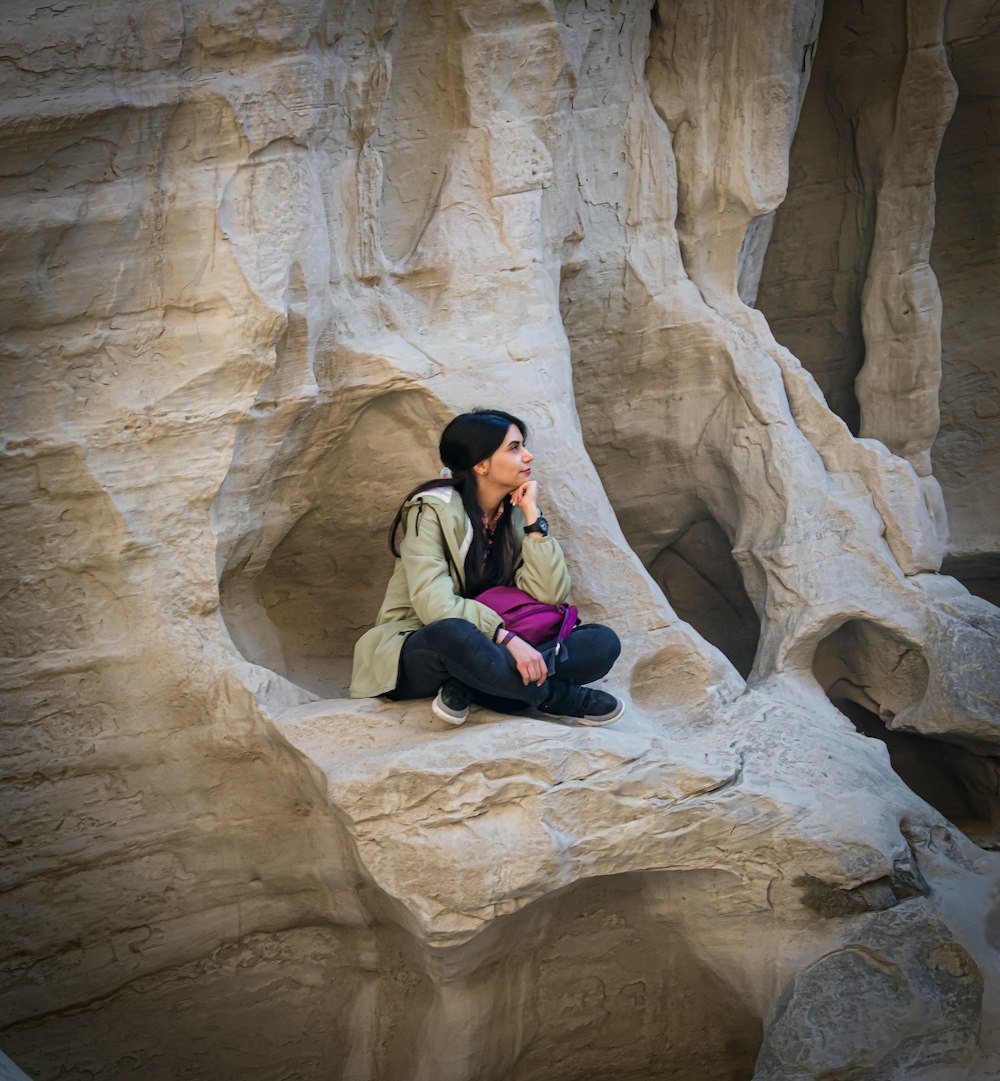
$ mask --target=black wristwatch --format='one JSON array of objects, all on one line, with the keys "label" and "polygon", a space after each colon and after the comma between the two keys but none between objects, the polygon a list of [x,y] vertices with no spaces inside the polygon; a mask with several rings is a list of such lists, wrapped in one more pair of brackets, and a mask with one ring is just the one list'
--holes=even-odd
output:
[{"label": "black wristwatch", "polygon": [[524,527],[524,534],[539,533],[544,537],[548,536],[549,528],[547,520],[540,514],[533,524]]}]

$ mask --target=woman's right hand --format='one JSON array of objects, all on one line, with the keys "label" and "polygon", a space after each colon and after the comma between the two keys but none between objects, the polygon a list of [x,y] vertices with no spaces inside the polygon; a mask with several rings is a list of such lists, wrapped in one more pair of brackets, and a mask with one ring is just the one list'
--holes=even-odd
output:
[{"label": "woman's right hand", "polygon": [[527,642],[519,637],[512,635],[504,644],[515,659],[517,669],[525,686],[533,682],[540,686],[545,682],[548,674],[545,659],[539,651]]}]

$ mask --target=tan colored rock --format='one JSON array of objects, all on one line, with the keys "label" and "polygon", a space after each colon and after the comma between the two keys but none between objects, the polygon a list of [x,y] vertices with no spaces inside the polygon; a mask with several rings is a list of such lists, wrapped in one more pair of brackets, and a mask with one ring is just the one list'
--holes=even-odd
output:
[{"label": "tan colored rock", "polygon": [[[969,232],[955,188],[941,253],[942,351],[931,246],[934,159],[953,180],[975,127],[962,84],[988,83],[991,18],[972,2],[915,10],[776,0],[750,12],[719,0],[690,5],[392,2],[38,7],[22,0],[6,15],[0,115],[4,374],[5,782],[0,1045],[31,1077],[284,1077],[446,1081],[624,1076],[819,1078],[840,1070],[888,1078],[997,1076],[1000,975],[995,958],[999,612],[938,570],[946,553],[944,505],[961,520],[953,555],[995,556],[991,522],[961,479],[964,406],[945,400],[944,504],[932,472],[939,353],[945,391],[990,363],[947,314],[973,306],[958,251]],[[485,402],[505,405],[528,420],[549,518],[565,546],[581,610],[618,628],[626,648],[607,685],[629,700],[629,717],[603,731],[476,711],[466,728],[443,731],[426,704],[344,699],[351,645],[375,613],[391,565],[383,533],[403,491],[436,471],[436,436],[452,413]],[[852,232],[801,183],[851,184],[840,124],[863,117],[861,189],[836,198],[862,225]],[[948,51],[964,60],[952,142]],[[986,424],[970,427],[990,476],[993,443]],[[835,108],[813,90],[834,85],[856,96]]]},{"label": "tan colored rock", "polygon": [[[997,468],[990,400],[996,397],[995,320],[989,298],[996,265],[997,236],[991,112],[997,96],[994,54],[1000,24],[987,3],[950,4],[944,17],[927,6],[908,15],[903,4],[864,10],[851,3],[825,4],[824,33],[830,47],[819,51],[792,153],[793,184],[775,219],[758,300],[778,338],[798,356],[816,378],[833,410],[856,432],[861,419],[854,384],[866,356],[865,325],[871,329],[866,355],[897,358],[866,364],[864,395],[873,403],[879,393],[891,407],[869,412],[865,430],[905,455],[906,440],[933,441],[934,479],[926,478],[926,456],[919,470],[936,521],[944,521],[934,489],[939,483],[947,510],[949,565],[981,595],[997,600],[996,575],[988,553],[996,550],[996,501],[979,497]],[[927,304],[883,304],[875,296],[919,277],[929,291]],[[911,362],[928,368],[902,377],[908,388],[895,397],[881,374],[894,364],[904,374]],[[911,63],[907,79],[934,56],[932,80],[921,79],[921,91],[907,92],[902,83],[906,63]],[[934,14],[936,44],[907,51],[907,37],[929,33],[921,20]],[[926,421],[916,421],[913,403],[922,396]],[[953,118],[949,118],[952,78],[959,88]],[[944,305],[938,303],[930,274],[939,281]],[[868,296],[862,318],[862,288],[869,279]],[[938,394],[936,370],[939,351],[943,357]],[[951,76],[941,68],[943,43]],[[935,409],[943,416],[935,441]],[[924,153],[940,140],[940,155]],[[878,427],[891,421],[898,434]],[[933,197],[932,210],[916,208]]]}]

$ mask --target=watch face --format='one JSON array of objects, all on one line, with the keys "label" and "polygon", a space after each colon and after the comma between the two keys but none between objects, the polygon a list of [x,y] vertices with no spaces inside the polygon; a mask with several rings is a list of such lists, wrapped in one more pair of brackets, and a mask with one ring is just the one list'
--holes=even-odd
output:
[{"label": "watch face", "polygon": [[549,527],[546,519],[540,515],[537,519],[534,525],[534,530],[540,532],[543,536],[547,536]]}]

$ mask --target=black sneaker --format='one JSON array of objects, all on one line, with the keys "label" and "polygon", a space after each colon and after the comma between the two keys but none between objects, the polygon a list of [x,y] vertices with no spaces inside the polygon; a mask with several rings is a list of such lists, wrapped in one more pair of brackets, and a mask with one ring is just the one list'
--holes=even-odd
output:
[{"label": "black sneaker", "polygon": [[610,724],[621,718],[625,709],[624,703],[606,692],[572,684],[554,678],[547,681],[549,692],[546,699],[539,707],[542,712],[554,715],[577,718],[580,724],[591,726],[598,726]]},{"label": "black sneaker", "polygon": [[588,726],[599,726],[611,724],[620,719],[626,710],[623,702],[607,692],[586,688],[584,692],[584,714],[578,718],[580,724]]},{"label": "black sneaker", "polygon": [[469,690],[464,684],[454,679],[449,679],[443,684],[433,701],[431,708],[433,713],[438,717],[451,725],[458,726],[464,723],[468,717],[471,698]]}]

